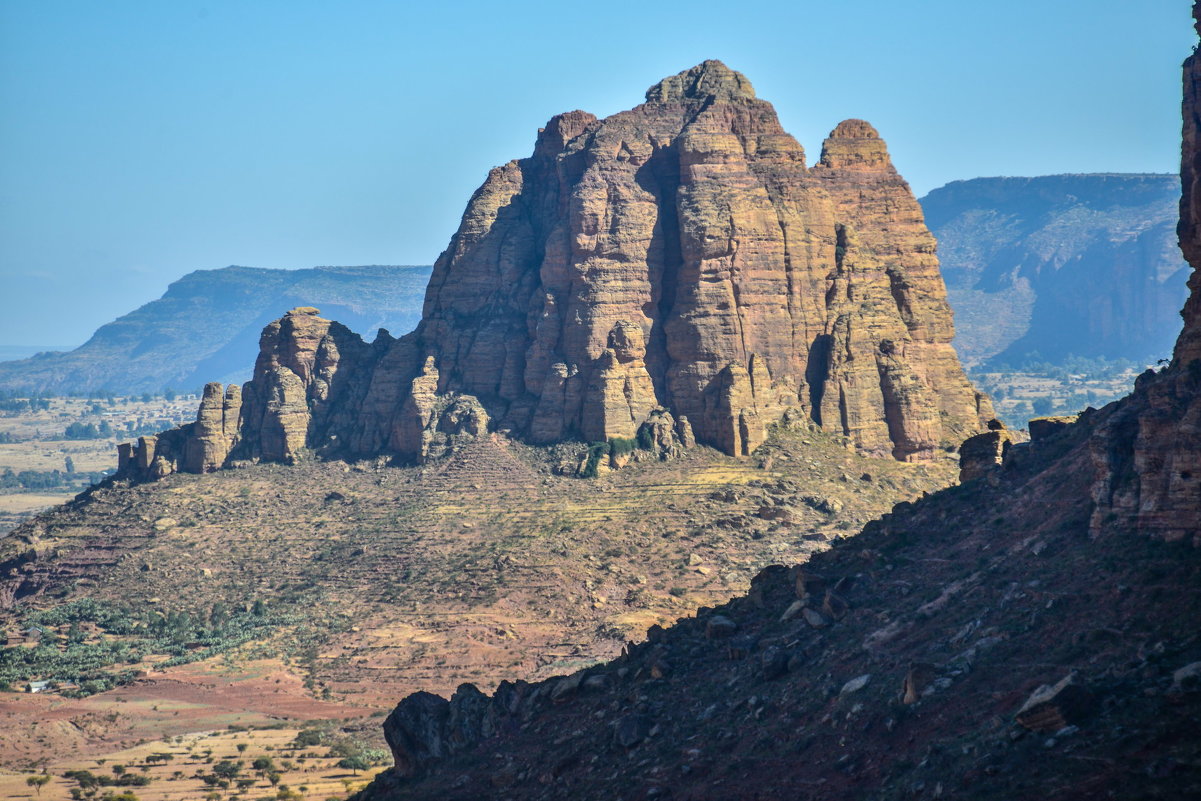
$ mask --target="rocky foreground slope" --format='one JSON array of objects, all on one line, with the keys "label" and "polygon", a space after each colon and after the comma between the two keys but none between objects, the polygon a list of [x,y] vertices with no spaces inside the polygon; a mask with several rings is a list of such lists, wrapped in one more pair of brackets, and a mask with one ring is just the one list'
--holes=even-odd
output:
[{"label": "rocky foreground slope", "polygon": [[[0,687],[47,679],[90,691],[128,682],[126,688],[88,699],[97,707],[131,693],[153,701],[114,707],[121,717],[89,716],[54,695],[52,720],[36,704],[0,708],[0,768],[71,754],[106,754],[139,741],[191,732],[188,716],[174,717],[169,692],[179,670],[192,676],[210,671],[235,679],[256,673],[255,660],[280,658],[293,683],[364,716],[390,708],[398,697],[420,689],[448,693],[465,680],[491,689],[499,680],[552,675],[617,655],[626,639],[642,636],[647,628],[743,592],[763,565],[798,560],[902,501],[948,485],[955,470],[945,462],[906,463],[854,454],[839,437],[799,427],[775,432],[753,459],[736,459],[700,446],[666,462],[643,461],[586,481],[556,474],[553,449],[529,449],[495,434],[468,444],[448,458],[418,467],[305,459],[294,465],[265,463],[203,475],[176,473],[154,483],[111,483],[41,515],[0,540],[0,635],[11,639],[0,651]],[[40,622],[55,635],[49,648],[26,649],[22,633]],[[241,707],[233,687],[222,701],[232,711]],[[246,614],[262,604],[268,616]],[[166,659],[199,664],[170,667]]]},{"label": "rocky foreground slope", "polygon": [[1194,269],[1181,334],[1170,366],[1141,376],[1131,396],[1069,422],[1040,425],[1031,444],[1009,446],[1001,460],[961,485],[895,510],[799,568],[770,567],[756,578],[748,595],[650,635],[613,662],[536,684],[505,683],[491,697],[465,685],[448,701],[423,692],[402,700],[383,727],[397,765],[360,795],[363,799],[421,798],[807,799],[965,797],[985,799],[1186,798],[1201,795],[1201,363],[1201,184],[1198,180],[1201,59],[1194,55],[1185,64],[1182,248]]},{"label": "rocky foreground slope", "polygon": [[749,455],[766,439],[769,426],[782,420],[808,419],[868,452],[911,461],[953,446],[993,416],[990,402],[967,381],[951,345],[953,328],[931,236],[909,187],[892,166],[884,143],[868,123],[851,119],[836,126],[811,169],[799,144],[781,128],[772,105],[756,98],[747,78],[713,60],[652,86],[643,105],[602,120],[579,110],[554,117],[540,132],[532,156],[495,169],[469,202],[459,229],[433,269],[420,326],[399,341],[381,336],[371,345],[309,307],[294,310],[265,329],[253,380],[241,389],[209,388],[197,428],[144,442],[125,460],[135,474],[157,478],[175,470],[203,473],[242,459],[290,460],[305,448],[349,458],[395,455],[419,461],[442,452],[446,436],[504,429],[532,443],[655,440],[662,451],[701,442],[731,455]]},{"label": "rocky foreground slope", "polygon": [[170,285],[163,296],[97,329],[87,343],[69,352],[50,352],[22,360],[0,362],[0,390],[45,395],[112,392],[116,394],[158,392],[168,387],[187,392],[212,381],[240,381],[248,377],[257,350],[259,331],[285,307],[318,304],[351,328],[372,337],[381,326],[398,335],[411,331],[420,319],[422,294],[429,277],[430,267],[319,267],[295,271],[232,266],[223,269],[194,271]]},{"label": "rocky foreground slope", "polygon": [[1176,245],[1179,181],[1175,175],[1098,174],[976,179],[952,182],[920,199],[927,223],[939,241],[939,256],[951,303],[956,312],[956,349],[968,364],[999,363],[1018,365],[1032,361],[1057,362],[1070,355],[1150,363],[1169,354],[1180,329],[1176,313],[1186,297],[1188,267]]}]

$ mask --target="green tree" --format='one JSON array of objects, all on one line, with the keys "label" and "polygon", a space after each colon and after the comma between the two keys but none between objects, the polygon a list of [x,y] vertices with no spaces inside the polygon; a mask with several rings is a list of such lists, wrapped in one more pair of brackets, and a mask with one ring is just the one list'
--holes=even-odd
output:
[{"label": "green tree", "polygon": [[337,767],[352,770],[353,775],[357,776],[358,771],[365,770],[369,767],[368,761],[361,756],[351,756],[342,759],[337,763]]},{"label": "green tree", "polygon": [[324,737],[323,733],[317,729],[306,729],[299,732],[293,741],[292,745],[297,748],[314,746],[322,744]]},{"label": "green tree", "polygon": [[34,788],[38,796],[40,796],[40,792],[43,786],[49,783],[51,777],[46,774],[41,774],[27,777],[25,781],[26,785]]}]

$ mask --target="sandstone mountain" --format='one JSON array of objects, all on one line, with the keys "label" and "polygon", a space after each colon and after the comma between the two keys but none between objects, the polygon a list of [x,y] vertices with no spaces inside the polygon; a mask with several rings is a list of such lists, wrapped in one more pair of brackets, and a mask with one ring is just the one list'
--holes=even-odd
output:
[{"label": "sandstone mountain", "polygon": [[434,267],[418,329],[397,341],[381,336],[370,346],[313,308],[298,308],[265,329],[253,380],[243,389],[209,387],[197,425],[146,441],[124,455],[126,469],[155,478],[175,470],[202,472],[244,459],[290,460],[305,447],[348,458],[392,454],[418,460],[443,451],[448,437],[501,428],[539,445],[575,438],[592,442],[652,440],[668,450],[697,441],[735,456],[752,453],[778,420],[804,418],[847,438],[862,451],[911,461],[954,446],[993,415],[990,402],[969,385],[951,345],[953,328],[931,236],[909,187],[892,167],[884,142],[867,122],[850,119],[836,126],[811,169],[799,144],[781,128],[772,105],[758,99],[746,78],[713,60],[652,86],[643,105],[602,120],[579,110],[556,116],[539,132],[532,156],[494,169],[469,203],[459,229]]},{"label": "sandstone mountain", "polygon": [[1179,185],[1177,176],[1144,174],[1047,175],[1033,178],[983,178],[952,182],[920,199],[927,223],[939,242],[939,257],[956,317],[956,349],[967,364],[1057,362],[1070,355],[1147,363],[1168,356],[1180,328],[1178,311],[1188,292],[1184,282],[1189,271],[1175,242]]},{"label": "sandstone mountain", "polygon": [[[1169,366],[1143,374],[1130,397],[1072,419],[1032,426],[1030,443],[1006,443],[1002,430],[977,436],[996,444],[995,460],[964,444],[966,483],[905,505],[798,568],[771,567],[756,578],[748,595],[630,644],[620,659],[539,683],[503,683],[490,697],[465,684],[449,701],[423,692],[402,700],[383,727],[397,764],[359,797],[363,799],[620,797],[634,799],[970,797],[980,799],[1180,798],[1201,796],[1201,536],[1201,81],[1201,56],[1186,60],[1180,245],[1192,268],[1182,331]],[[1201,33],[1200,2],[1193,9]]]},{"label": "sandstone mountain", "polygon": [[398,335],[412,331],[420,318],[421,295],[429,278],[429,267],[320,267],[295,271],[241,267],[195,271],[172,283],[161,297],[99,328],[85,344],[71,351],[42,353],[32,358],[0,363],[0,389],[21,393],[56,394],[161,392],[165,387],[189,391],[211,381],[242,381],[249,377],[261,329],[289,305],[320,305],[355,330],[372,336],[381,326]]}]

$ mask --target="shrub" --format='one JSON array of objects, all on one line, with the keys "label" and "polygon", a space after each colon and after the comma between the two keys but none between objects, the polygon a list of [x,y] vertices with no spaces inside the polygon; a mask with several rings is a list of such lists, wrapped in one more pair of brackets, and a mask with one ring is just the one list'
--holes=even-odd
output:
[{"label": "shrub", "polygon": [[596,478],[599,474],[599,466],[601,459],[607,458],[610,454],[611,450],[611,446],[609,442],[600,442],[589,445],[587,461],[582,476],[586,478]]},{"label": "shrub", "polygon": [[609,439],[610,453],[615,456],[619,456],[631,453],[639,446],[636,438],[623,438],[615,437]]}]

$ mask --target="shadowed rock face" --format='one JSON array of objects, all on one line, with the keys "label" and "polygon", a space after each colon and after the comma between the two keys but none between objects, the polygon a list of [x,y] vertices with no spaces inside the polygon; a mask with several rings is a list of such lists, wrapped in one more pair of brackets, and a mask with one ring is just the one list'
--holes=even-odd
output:
[{"label": "shadowed rock face", "polygon": [[[1182,190],[1178,231],[1182,253],[1194,270],[1188,281],[1190,292],[1183,311],[1184,327],[1176,345],[1174,360],[1177,365],[1186,365],[1201,358],[1201,63],[1195,53],[1185,61],[1183,79],[1183,138],[1181,172]],[[1194,6],[1194,17],[1198,19],[1196,26],[1201,33],[1201,6]]]},{"label": "shadowed rock face", "polygon": [[391,452],[418,459],[430,455],[431,433],[480,427],[485,420],[537,443],[631,438],[663,409],[702,442],[735,456],[752,453],[786,412],[846,436],[863,452],[917,460],[978,430],[992,415],[990,402],[971,387],[950,344],[954,330],[934,248],[918,205],[872,125],[857,119],[840,123],[825,142],[819,164],[807,169],[802,147],[781,128],[772,105],[758,99],[746,78],[717,61],[709,61],[651,87],[645,104],[602,120],[579,110],[554,117],[539,133],[532,156],[494,169],[469,202],[458,231],[434,267],[419,327],[409,336],[368,346],[316,316],[293,313],[268,327],[254,379],[244,393],[239,440],[231,455],[288,460],[304,445],[355,457]]},{"label": "shadowed rock face", "polygon": [[[1092,493],[1095,506],[1091,526],[1094,534],[1113,525],[1174,541],[1183,540],[1201,546],[1201,139],[1198,134],[1201,117],[1201,62],[1195,52],[1183,63],[1183,135],[1181,170],[1182,192],[1178,230],[1181,250],[1193,270],[1188,282],[1190,294],[1181,313],[1185,321],[1170,366],[1157,374],[1149,370],[1137,380],[1135,395],[1123,402],[1091,438],[1091,450],[1097,474]],[[1201,2],[1192,11],[1201,34]]]}]

